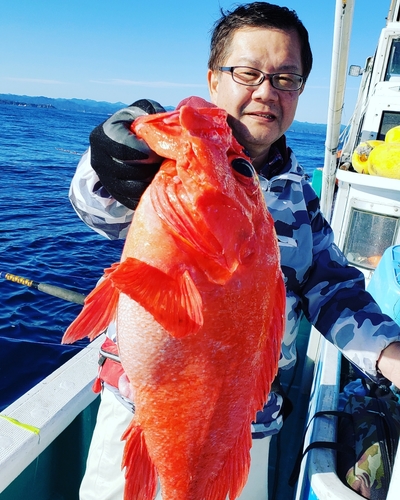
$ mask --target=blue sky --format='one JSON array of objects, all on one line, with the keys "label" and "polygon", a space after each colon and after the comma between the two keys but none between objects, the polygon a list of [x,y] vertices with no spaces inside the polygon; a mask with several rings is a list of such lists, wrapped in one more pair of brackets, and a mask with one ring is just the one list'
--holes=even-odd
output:
[{"label": "blue sky", "polygon": [[[0,0],[0,93],[59,98],[76,98],[129,103],[139,98],[152,98],[164,105],[176,105],[181,99],[190,95],[197,95],[208,98],[206,76],[210,30],[219,15],[219,8],[230,9],[238,3],[222,0],[69,0],[64,2],[44,0]],[[296,120],[325,124],[327,117],[335,0],[275,0],[275,3],[294,9],[309,31],[314,57],[314,67],[300,100]],[[356,0],[349,64],[364,65],[366,57],[374,53],[377,39],[389,9],[390,0]],[[361,78],[352,77],[349,82],[345,105],[343,123],[349,121]]]}]

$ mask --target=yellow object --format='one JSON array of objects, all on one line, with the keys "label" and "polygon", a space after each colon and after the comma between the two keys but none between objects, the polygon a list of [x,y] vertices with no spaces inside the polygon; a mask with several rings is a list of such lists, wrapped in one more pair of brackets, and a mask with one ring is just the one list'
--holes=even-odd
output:
[{"label": "yellow object", "polygon": [[376,147],[380,145],[384,144],[384,141],[378,140],[368,140],[370,141],[361,142],[356,148],[353,153],[352,158],[352,164],[354,169],[359,173],[369,174],[368,162],[371,151]]},{"label": "yellow object", "polygon": [[396,126],[392,128],[386,133],[385,140],[385,142],[390,143],[396,142],[400,142],[400,126]]},{"label": "yellow object", "polygon": [[400,142],[387,142],[374,148],[369,155],[368,166],[369,174],[389,178],[400,179]]},{"label": "yellow object", "polygon": [[25,424],[11,417],[4,415],[0,414],[0,417],[4,419],[17,426],[34,433],[39,434],[40,433],[40,429],[36,427],[29,424]]}]

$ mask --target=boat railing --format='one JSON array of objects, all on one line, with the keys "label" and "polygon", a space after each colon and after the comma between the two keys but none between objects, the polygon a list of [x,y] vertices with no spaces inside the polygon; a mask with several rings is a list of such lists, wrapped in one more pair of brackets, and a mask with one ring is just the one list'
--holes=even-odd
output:
[{"label": "boat railing", "polygon": [[103,340],[102,335],[34,387],[0,413],[0,492],[6,489],[71,423],[97,396],[92,390],[92,385],[97,373],[99,348]]},{"label": "boat railing", "polygon": [[[303,450],[307,448],[311,443],[320,442],[335,443],[337,438],[337,417],[331,416],[321,416],[313,418],[316,413],[323,411],[337,410],[339,395],[339,385],[341,366],[341,354],[331,343],[326,340],[314,329],[313,335],[320,335],[320,351],[315,367],[315,374],[311,394],[308,423],[308,428],[305,438]],[[343,483],[336,473],[336,452],[331,449],[322,447],[309,450],[304,457],[302,462],[295,500],[359,500],[363,498]],[[397,500],[399,496],[400,482],[400,448],[399,446],[395,462],[388,494],[387,500]]]}]

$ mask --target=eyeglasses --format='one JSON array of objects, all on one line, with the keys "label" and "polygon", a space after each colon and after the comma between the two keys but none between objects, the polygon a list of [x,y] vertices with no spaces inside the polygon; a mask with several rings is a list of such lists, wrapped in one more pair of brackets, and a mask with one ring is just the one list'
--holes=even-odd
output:
[{"label": "eyeglasses", "polygon": [[250,86],[257,86],[263,83],[267,77],[272,86],[276,89],[284,91],[296,91],[300,89],[304,82],[304,77],[300,75],[292,73],[280,73],[268,74],[254,68],[242,66],[234,66],[230,67],[219,67],[219,70],[223,72],[230,72],[233,80],[238,84]]}]

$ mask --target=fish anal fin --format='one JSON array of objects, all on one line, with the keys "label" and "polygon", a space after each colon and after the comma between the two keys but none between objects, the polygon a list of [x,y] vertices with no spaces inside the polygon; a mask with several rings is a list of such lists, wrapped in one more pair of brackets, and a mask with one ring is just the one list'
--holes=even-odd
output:
[{"label": "fish anal fin", "polygon": [[100,283],[94,289],[85,299],[84,306],[80,313],[67,329],[62,339],[62,343],[72,343],[87,336],[91,341],[104,331],[115,318],[115,315],[119,297],[119,293],[108,276],[118,267],[115,264],[112,268],[105,271],[105,279]]},{"label": "fish anal fin", "polygon": [[203,305],[201,296],[189,272],[186,270],[175,277],[171,276],[163,271],[136,258],[128,257],[112,275],[112,280],[119,291],[125,294],[145,308],[163,328],[176,338],[180,338],[197,333],[203,324]]},{"label": "fish anal fin", "polygon": [[125,481],[124,500],[154,500],[157,488],[157,476],[156,469],[149,455],[142,430],[133,419],[121,438],[126,441],[121,468],[125,468]]}]

